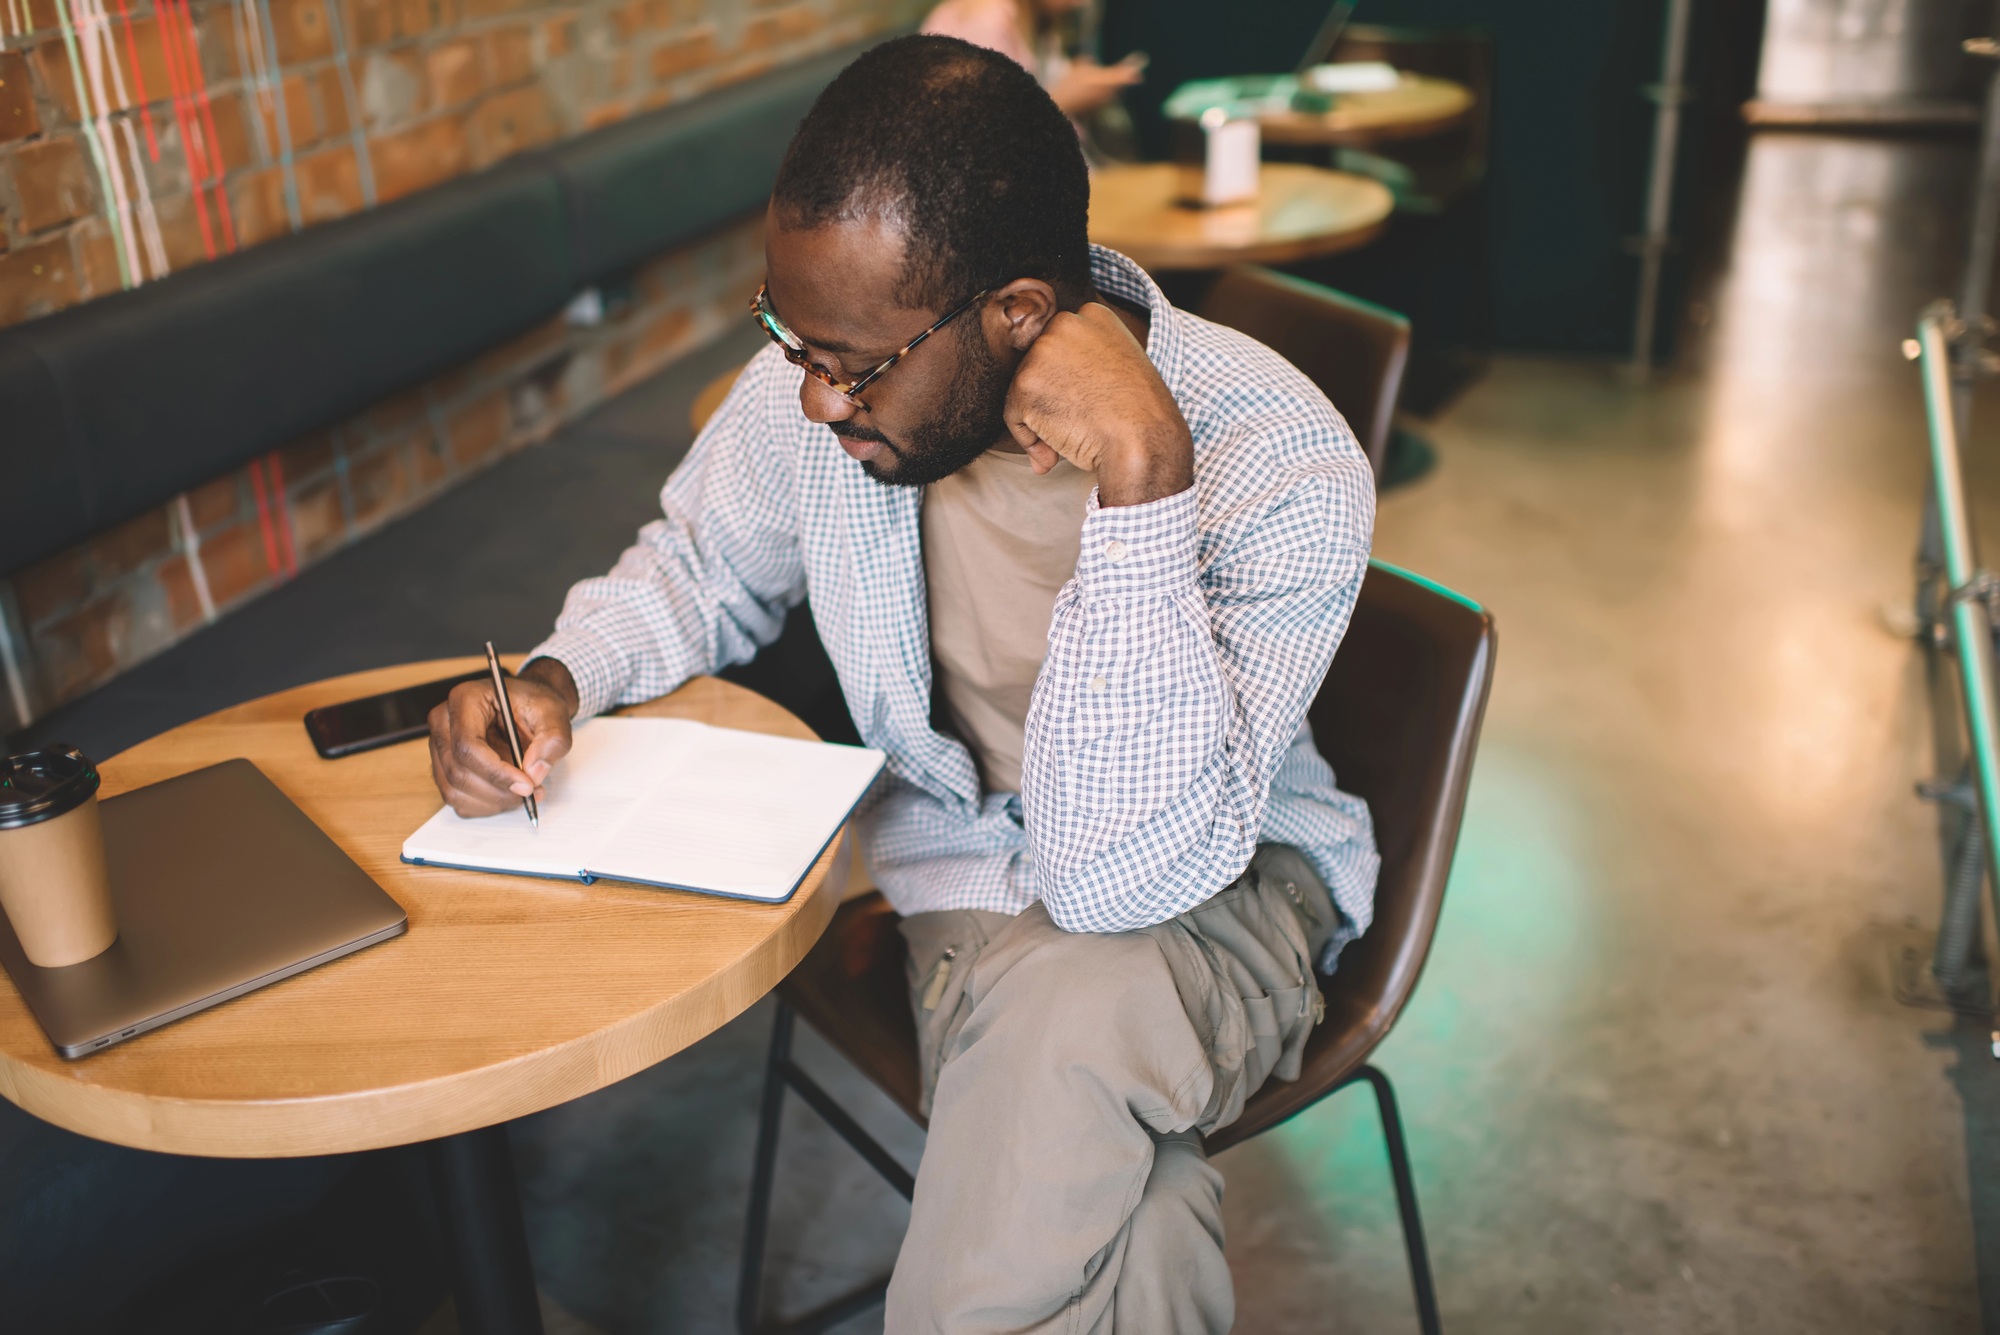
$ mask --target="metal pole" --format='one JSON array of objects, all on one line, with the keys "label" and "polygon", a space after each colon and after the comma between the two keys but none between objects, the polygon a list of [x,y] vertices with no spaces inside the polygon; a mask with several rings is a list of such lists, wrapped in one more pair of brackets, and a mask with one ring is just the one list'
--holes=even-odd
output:
[{"label": "metal pole", "polygon": [[1693,0],[1668,0],[1660,83],[1647,91],[1657,105],[1646,207],[1645,232],[1639,241],[1642,265],[1634,332],[1631,371],[1638,376],[1646,375],[1652,366],[1660,287],[1665,254],[1671,243],[1669,230],[1682,103],[1690,99],[1685,80],[1687,36]]},{"label": "metal pole", "polygon": [[[1960,444],[1950,403],[1953,388],[1945,328],[1947,313],[1935,306],[1925,312],[1917,329],[1940,541],[1947,584],[1952,591],[1948,604],[1958,660],[1978,803],[1977,815],[1987,832],[2000,830],[2000,715],[1996,714],[1995,668],[1992,623],[1981,589],[1986,577],[1977,567],[1964,495]],[[1988,837],[1984,841],[1989,884],[2000,912],[2000,839]]]},{"label": "metal pole", "polygon": [[[1989,76],[1982,124],[1978,171],[1958,308],[1965,329],[1955,346],[1956,379],[1951,400],[1960,441],[1971,440],[1974,383],[1979,372],[1986,317],[1986,304],[1994,260],[1996,231],[2000,231],[2000,63]],[[1920,540],[1918,611],[1919,626],[1928,631],[1941,610],[1932,606],[1929,583],[1942,560],[1934,491],[1927,488]],[[2000,62],[2000,37],[1968,39],[1962,49],[1974,57]],[[1996,0],[1994,26],[2000,32],[2000,0]]]},{"label": "metal pole", "polygon": [[[1979,370],[1986,319],[1987,298],[1992,279],[1997,234],[2000,235],[2000,63],[1989,77],[1982,128],[1978,176],[1966,258],[1957,310],[1965,331],[1954,350],[1957,378],[1952,399],[1959,440],[1970,440],[1973,386]],[[1988,38],[1968,40],[1964,45],[1967,53],[1992,59],[2000,58],[2000,41]]]},{"label": "metal pole", "polygon": [[786,1089],[784,1074],[789,1058],[795,1015],[783,998],[778,999],[762,1094],[743,1249],[740,1265],[736,1316],[739,1335],[757,1335],[761,1328],[762,1283],[775,1164]]}]

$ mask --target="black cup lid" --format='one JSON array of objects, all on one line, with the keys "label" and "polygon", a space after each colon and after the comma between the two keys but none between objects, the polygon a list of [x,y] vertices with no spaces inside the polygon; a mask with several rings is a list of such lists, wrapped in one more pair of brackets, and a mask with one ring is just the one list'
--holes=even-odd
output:
[{"label": "black cup lid", "polygon": [[58,743],[38,751],[10,757],[0,764],[0,830],[18,828],[55,818],[81,805],[98,790],[100,781],[95,764],[74,746]]}]

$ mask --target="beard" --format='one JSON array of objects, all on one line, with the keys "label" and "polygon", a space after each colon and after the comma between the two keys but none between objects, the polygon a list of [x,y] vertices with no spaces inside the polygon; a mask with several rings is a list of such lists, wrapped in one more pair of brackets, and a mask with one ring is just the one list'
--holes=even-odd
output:
[{"label": "beard", "polygon": [[[1012,378],[1012,368],[995,356],[983,337],[959,337],[968,360],[957,387],[937,416],[911,431],[902,442],[892,441],[880,432],[851,419],[828,424],[835,434],[850,439],[883,443],[898,461],[892,470],[884,470],[871,460],[859,465],[874,482],[889,486],[921,487],[935,483],[963,468],[1007,435],[1003,409]],[[976,321],[967,328],[977,331]]]}]

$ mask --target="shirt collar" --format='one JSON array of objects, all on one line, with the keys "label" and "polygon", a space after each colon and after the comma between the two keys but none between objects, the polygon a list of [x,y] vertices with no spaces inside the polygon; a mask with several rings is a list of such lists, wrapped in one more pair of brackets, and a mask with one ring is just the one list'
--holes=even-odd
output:
[{"label": "shirt collar", "polygon": [[1099,290],[1147,307],[1149,315],[1147,354],[1171,388],[1177,383],[1182,357],[1183,332],[1180,325],[1180,314],[1168,301],[1153,279],[1131,259],[1109,248],[1093,244],[1091,248],[1092,279]]}]

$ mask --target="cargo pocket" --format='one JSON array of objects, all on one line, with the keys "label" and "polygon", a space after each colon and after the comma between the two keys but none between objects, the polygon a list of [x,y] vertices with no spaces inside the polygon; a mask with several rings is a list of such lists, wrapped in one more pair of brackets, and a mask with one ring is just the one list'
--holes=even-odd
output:
[{"label": "cargo pocket", "polygon": [[981,916],[1004,924],[1006,916],[961,910],[910,915],[899,924],[909,948],[906,960],[906,977],[919,1046],[919,1068],[922,1092],[920,1111],[928,1118],[944,1053],[949,1049],[949,1038],[964,1026],[971,1006],[965,990],[975,961],[987,940],[987,927]]},{"label": "cargo pocket", "polygon": [[[1306,1039],[1324,1011],[1311,961],[1309,935],[1318,924],[1297,877],[1284,875],[1262,848],[1240,880],[1177,920],[1204,950],[1217,996],[1208,1009],[1234,1015],[1235,1023],[1216,1026],[1210,1055],[1218,1082],[1200,1124],[1205,1132],[1226,1125],[1241,1113],[1243,1105],[1267,1079],[1293,1080],[1299,1076]],[[1272,846],[1272,853],[1290,853]]]}]

